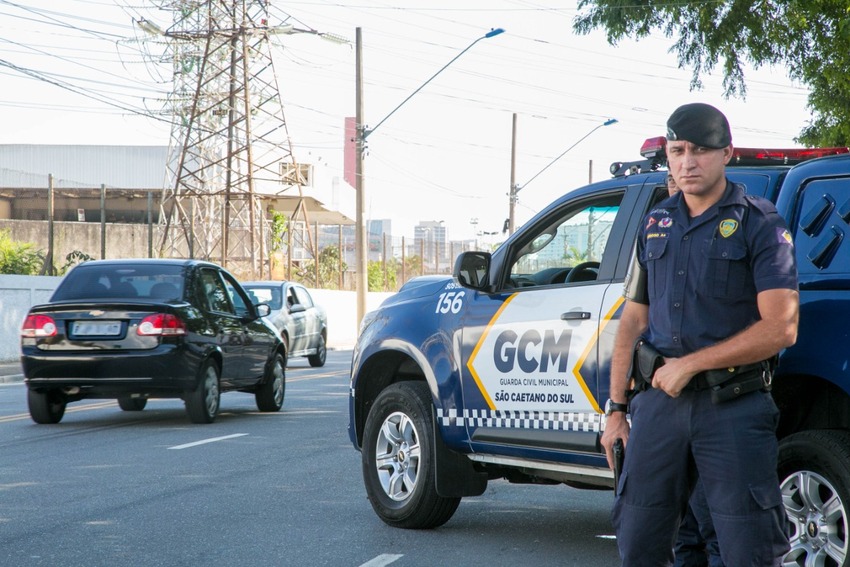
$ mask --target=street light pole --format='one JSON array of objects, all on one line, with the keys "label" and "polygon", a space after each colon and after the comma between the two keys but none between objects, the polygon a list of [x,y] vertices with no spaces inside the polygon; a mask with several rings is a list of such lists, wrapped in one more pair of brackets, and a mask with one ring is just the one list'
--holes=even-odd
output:
[{"label": "street light pole", "polygon": [[481,40],[491,38],[504,32],[503,28],[495,28],[475,40],[442,67],[408,96],[372,128],[367,128],[364,123],[363,106],[362,45],[361,28],[356,27],[356,119],[356,141],[355,188],[357,193],[356,200],[356,220],[355,245],[357,257],[356,268],[357,322],[358,328],[366,312],[366,303],[368,283],[368,261],[365,219],[365,190],[364,161],[367,137],[377,130],[383,123],[436,77]]},{"label": "street light pole", "polygon": [[[514,173],[512,167],[511,180],[511,186],[509,196],[509,234],[513,234],[515,229],[514,218],[515,220],[515,206],[518,200],[517,196],[520,190],[524,188],[536,178],[584,140],[600,128],[614,124],[618,122],[616,118],[611,118],[593,128],[554,159],[522,185],[514,184]],[[515,148],[516,138],[516,123],[514,114],[514,122],[512,148]]]}]

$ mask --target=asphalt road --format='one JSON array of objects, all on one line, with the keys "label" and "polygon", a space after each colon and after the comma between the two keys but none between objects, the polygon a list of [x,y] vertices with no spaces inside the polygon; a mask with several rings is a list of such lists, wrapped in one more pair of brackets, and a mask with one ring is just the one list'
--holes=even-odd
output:
[{"label": "asphalt road", "polygon": [[331,351],[325,368],[315,369],[296,359],[287,370],[287,390],[283,411],[273,414],[257,413],[253,394],[224,393],[220,418],[212,425],[191,425],[179,400],[151,400],[143,413],[122,412],[114,401],[88,400],[69,405],[63,421],[57,425],[36,425],[28,418],[23,383],[0,384],[0,566],[258,566],[319,565],[359,567],[470,566],[609,566],[619,564],[609,519],[611,492],[581,491],[561,486],[526,486],[493,481],[483,496],[465,499],[452,519],[441,528],[427,531],[398,530],[384,525],[373,512],[363,490],[359,453],[349,444],[347,404],[350,351]]}]

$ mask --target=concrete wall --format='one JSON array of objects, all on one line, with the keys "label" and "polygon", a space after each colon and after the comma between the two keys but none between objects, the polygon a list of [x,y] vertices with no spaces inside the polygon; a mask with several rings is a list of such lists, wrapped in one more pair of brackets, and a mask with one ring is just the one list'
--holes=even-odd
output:
[{"label": "concrete wall", "polygon": [[18,359],[20,355],[20,328],[29,308],[33,305],[48,301],[61,277],[38,276],[0,275],[0,361],[9,361]]},{"label": "concrete wall", "polygon": [[[65,263],[66,254],[76,251],[80,251],[95,259],[101,258],[101,224],[81,222],[54,222],[54,265],[61,268]],[[148,225],[106,223],[105,257],[109,259],[132,258],[148,258]],[[46,252],[48,248],[48,222],[0,219],[0,230],[9,230],[11,238],[16,241],[33,243],[36,248]],[[153,246],[155,250],[159,243],[159,228],[155,226],[153,234]]]},{"label": "concrete wall", "polygon": [[[9,361],[18,360],[20,353],[20,328],[28,310],[32,305],[48,301],[62,277],[4,275],[0,275],[0,361]],[[351,348],[357,339],[356,307],[356,293],[352,291],[310,290],[315,302],[326,309],[328,318],[328,348]],[[393,293],[371,292],[367,295],[367,310],[374,310]]]}]

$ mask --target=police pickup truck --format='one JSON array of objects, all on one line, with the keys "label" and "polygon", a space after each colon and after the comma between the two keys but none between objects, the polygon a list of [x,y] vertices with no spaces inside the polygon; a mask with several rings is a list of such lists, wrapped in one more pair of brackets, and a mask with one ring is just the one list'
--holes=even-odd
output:
[{"label": "police pickup truck", "polygon": [[[403,528],[433,528],[449,521],[463,497],[482,495],[489,480],[503,478],[511,482],[567,485],[582,488],[612,488],[613,476],[600,445],[613,344],[624,301],[622,294],[639,224],[651,207],[667,195],[663,137],[646,141],[640,162],[612,164],[613,178],[571,191],[537,215],[494,252],[465,252],[457,258],[454,275],[415,278],[364,318],[352,360],[349,408],[351,441],[361,453],[365,487],[375,512],[387,524]],[[726,175],[749,192],[773,200],[791,229],[798,259],[801,315],[797,345],[782,352],[772,392],[781,411],[779,473],[784,503],[792,527],[790,560],[793,564],[844,565],[848,555],[850,493],[850,156],[845,148],[810,150],[736,150]]]}]

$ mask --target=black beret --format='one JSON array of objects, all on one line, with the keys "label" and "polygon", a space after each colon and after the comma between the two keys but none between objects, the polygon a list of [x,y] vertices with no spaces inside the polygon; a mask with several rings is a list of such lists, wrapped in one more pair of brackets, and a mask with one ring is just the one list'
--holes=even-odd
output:
[{"label": "black beret", "polygon": [[671,140],[684,140],[703,147],[717,149],[723,148],[731,144],[732,138],[728,122],[723,113],[713,106],[702,103],[692,103],[681,106],[674,111],[667,121],[667,132],[666,139]]}]

